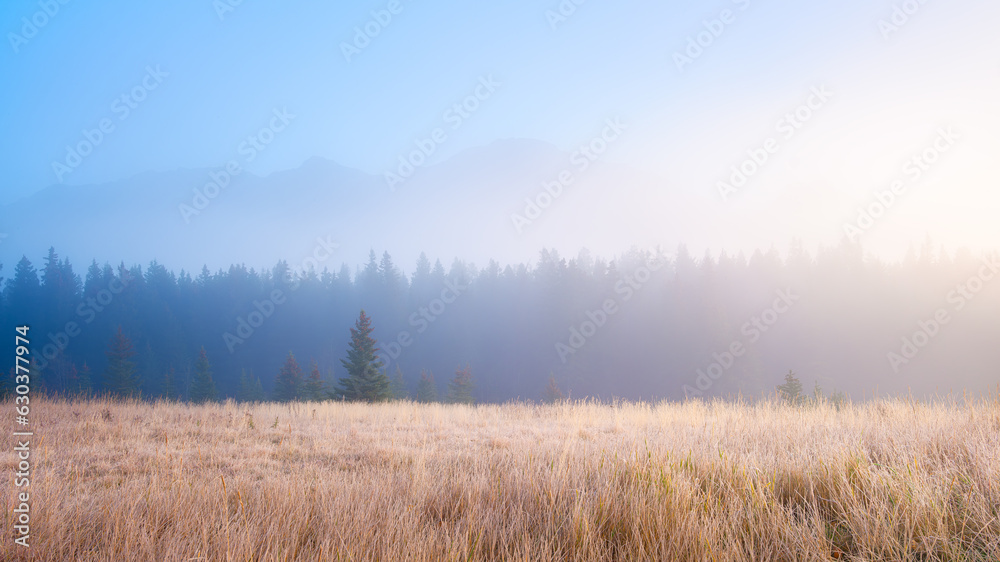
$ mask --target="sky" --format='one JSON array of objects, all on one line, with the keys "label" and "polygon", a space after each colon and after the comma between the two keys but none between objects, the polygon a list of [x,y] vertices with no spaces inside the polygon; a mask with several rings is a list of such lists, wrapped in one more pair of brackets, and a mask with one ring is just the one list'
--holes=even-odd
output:
[{"label": "sky", "polygon": [[[718,224],[719,235],[704,244],[784,247],[794,237],[810,245],[835,243],[854,227],[862,231],[867,249],[892,258],[927,236],[949,247],[992,248],[1000,246],[1000,196],[996,166],[1000,137],[1000,35],[995,31],[1000,5],[993,0],[853,0],[814,2],[743,0],[649,2],[592,0],[476,2],[400,0],[395,1],[266,3],[258,0],[110,3],[6,2],[0,9],[0,28],[7,42],[0,50],[0,122],[0,205],[16,201],[54,183],[77,185],[114,181],[144,172],[220,166],[243,152],[246,138],[286,115],[281,131],[246,164],[255,175],[290,169],[317,155],[375,175],[396,168],[399,156],[446,124],[448,134],[428,160],[433,163],[499,139],[538,139],[569,151],[598,134],[607,119],[620,119],[628,128],[606,158],[664,178],[664,185],[719,203],[703,220]],[[887,208],[870,233],[857,209],[877,207],[879,196]],[[66,149],[98,136],[93,151],[75,162]],[[478,92],[482,98],[460,119],[447,110]],[[726,222],[754,214],[759,227],[725,230]],[[739,188],[732,185],[733,166],[756,169]],[[789,134],[787,114],[800,116]],[[920,154],[934,162],[912,163]]]}]

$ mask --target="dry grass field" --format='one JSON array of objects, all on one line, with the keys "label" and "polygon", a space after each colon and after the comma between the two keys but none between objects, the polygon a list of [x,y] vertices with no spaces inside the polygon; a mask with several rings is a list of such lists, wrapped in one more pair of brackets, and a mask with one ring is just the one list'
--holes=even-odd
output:
[{"label": "dry grass field", "polygon": [[991,399],[957,404],[881,401],[835,408],[831,405],[796,408],[774,403],[596,404],[457,406],[400,403],[369,405],[336,403],[191,405],[39,400],[31,405],[34,427],[30,552],[11,542],[14,458],[10,433],[2,439],[3,560],[435,560],[1000,560],[1000,403]]}]

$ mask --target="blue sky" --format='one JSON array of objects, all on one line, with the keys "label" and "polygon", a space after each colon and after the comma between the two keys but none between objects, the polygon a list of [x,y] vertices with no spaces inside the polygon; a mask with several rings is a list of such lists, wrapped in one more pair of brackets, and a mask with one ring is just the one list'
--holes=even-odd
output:
[{"label": "blue sky", "polygon": [[[965,150],[937,172],[962,198],[981,194],[994,209],[1000,201],[992,168],[997,143],[1000,43],[994,30],[1000,7],[988,0],[907,0],[919,8],[887,37],[878,26],[907,2],[855,0],[816,2],[741,0],[655,2],[586,0],[564,21],[552,26],[546,12],[559,12],[560,1],[475,2],[399,0],[400,12],[348,63],[341,50],[390,1],[273,3],[246,0],[220,17],[212,0],[191,2],[66,3],[31,37],[20,41],[25,19],[40,21],[45,2],[6,2],[0,10],[0,27],[7,39],[0,53],[3,87],[0,203],[8,203],[58,180],[51,163],[64,161],[67,148],[108,118],[116,127],[62,182],[73,184],[110,181],[145,171],[217,166],[234,157],[242,140],[268,123],[274,109],[285,109],[296,117],[254,161],[251,171],[261,173],[290,168],[317,154],[375,174],[391,168],[401,152],[442,124],[442,112],[472,93],[481,77],[490,76],[501,85],[443,144],[434,159],[503,138],[537,138],[567,149],[590,137],[606,118],[617,116],[631,124],[628,138],[608,157],[660,175],[674,185],[711,194],[731,165],[772,132],[781,116],[804,102],[813,86],[824,85],[836,96],[780,153],[781,160],[760,177],[779,194],[795,188],[842,182],[857,200],[891,178],[907,154],[932,141],[936,128],[950,124],[962,128]],[[985,214],[942,216],[942,239],[994,245],[1000,236]],[[731,11],[730,21],[696,59],[679,71],[673,57],[725,10]],[[149,66],[167,74],[124,119],[112,109],[115,99],[141,85]],[[801,212],[762,196],[758,202],[782,216]],[[824,208],[822,199],[806,198],[805,207]],[[908,237],[921,230],[918,224],[903,231]],[[929,199],[924,210],[941,208]]]}]

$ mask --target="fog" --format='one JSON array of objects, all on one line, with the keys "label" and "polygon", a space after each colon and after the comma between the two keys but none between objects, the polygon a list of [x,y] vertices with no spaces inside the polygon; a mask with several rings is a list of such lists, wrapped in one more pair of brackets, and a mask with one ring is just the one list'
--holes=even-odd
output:
[{"label": "fog", "polygon": [[241,373],[252,371],[268,391],[289,351],[335,381],[360,310],[371,316],[388,376],[399,371],[410,393],[425,370],[443,386],[458,366],[470,366],[479,402],[539,398],[550,377],[572,397],[650,399],[767,394],[793,370],[808,389],[853,396],[979,392],[998,384],[1000,201],[995,162],[1000,149],[1000,38],[993,29],[1000,5],[985,0],[803,3],[732,0],[662,4],[517,1],[498,4],[378,2],[344,5],[309,1],[287,5],[217,2],[183,5],[6,4],[0,11],[9,46],[0,53],[0,69],[8,83],[0,110],[7,133],[0,140],[0,314],[5,326],[31,325],[33,354],[51,392],[76,392],[85,363],[95,392],[103,390],[107,346],[120,327],[133,346],[142,394],[163,396],[171,371],[187,382],[202,347],[211,361],[221,395],[236,397]]}]

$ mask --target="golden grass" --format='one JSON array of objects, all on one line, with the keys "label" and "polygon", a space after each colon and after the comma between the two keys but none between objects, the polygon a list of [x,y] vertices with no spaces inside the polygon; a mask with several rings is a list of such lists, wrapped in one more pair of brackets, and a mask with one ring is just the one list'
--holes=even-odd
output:
[{"label": "golden grass", "polygon": [[193,406],[165,403],[38,400],[34,406],[31,554],[12,544],[11,513],[14,503],[12,438],[5,436],[1,453],[5,507],[1,560],[699,560],[1000,560],[1000,405],[995,399],[959,404],[928,404],[889,400],[835,408],[830,405],[796,408],[770,403],[597,404],[453,406],[398,403],[379,405],[328,403]]}]

